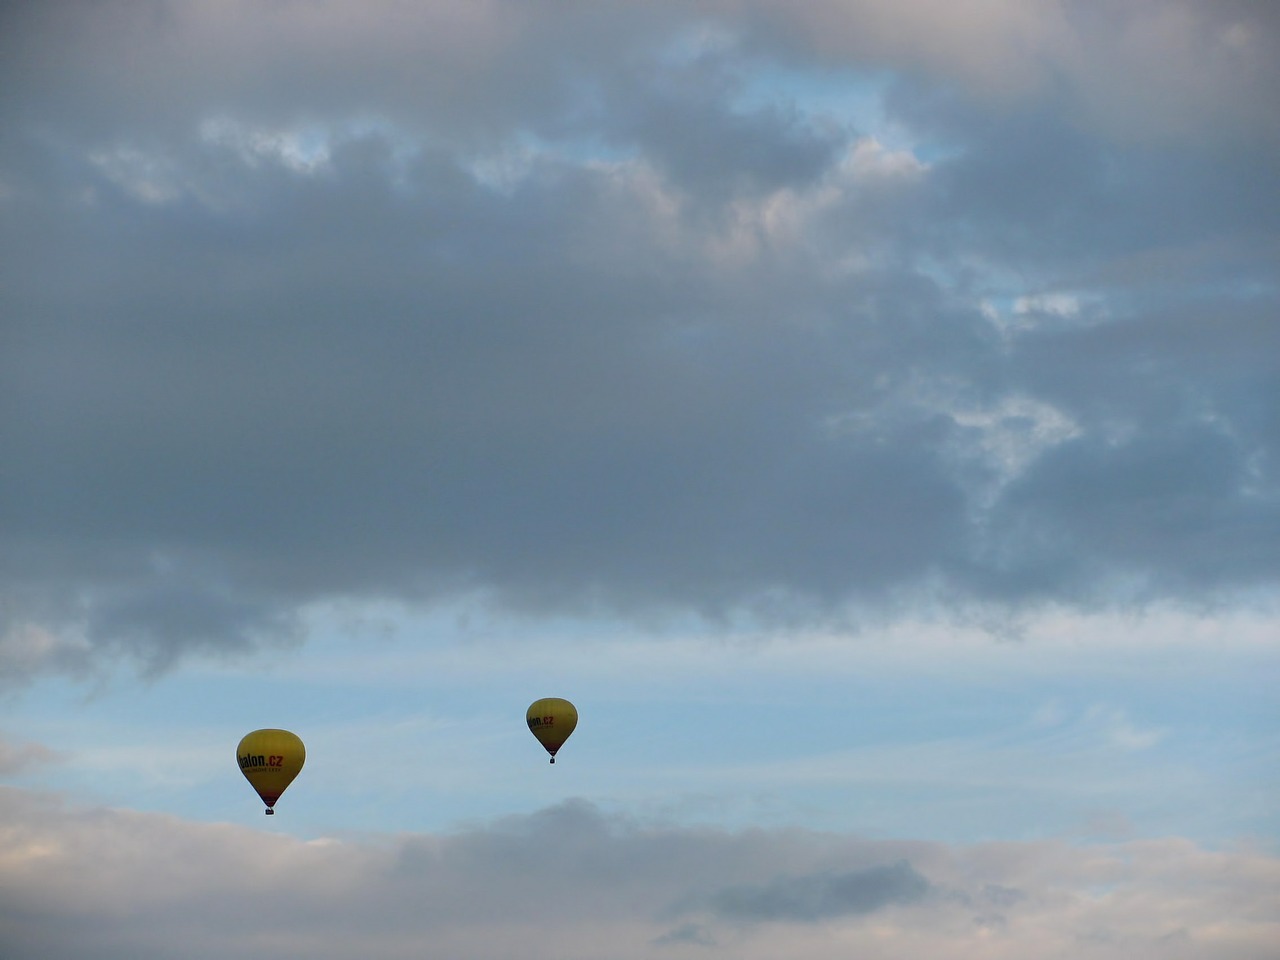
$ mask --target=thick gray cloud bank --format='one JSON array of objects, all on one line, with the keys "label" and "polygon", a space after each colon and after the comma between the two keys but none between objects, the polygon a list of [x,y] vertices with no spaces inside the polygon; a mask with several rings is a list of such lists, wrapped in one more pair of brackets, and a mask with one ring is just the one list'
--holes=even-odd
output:
[{"label": "thick gray cloud bank", "polygon": [[1258,960],[1275,955],[1280,863],[1259,851],[1211,852],[1179,839],[1082,848],[1055,842],[950,847],[935,843],[866,840],[796,831],[724,832],[645,825],[612,818],[579,801],[447,835],[304,842],[231,824],[200,824],[152,814],[64,806],[54,798],[0,788],[0,949],[7,957],[143,959],[166,957],[270,956],[319,960],[357,955],[374,960],[431,956],[470,960],[680,957],[795,958],[932,956],[949,958],[1071,956],[1136,960]]},{"label": "thick gray cloud bank", "polygon": [[8,674],[83,666],[101,648],[127,649],[160,665],[188,648],[233,649],[294,635],[300,606],[331,597],[435,598],[482,590],[513,609],[819,613],[916,596],[1004,604],[1202,599],[1274,585],[1280,570],[1280,179],[1275,168],[1280,30],[1268,4],[908,3],[822,4],[443,4],[70,3],[6,5],[0,25],[0,448],[0,596]]}]

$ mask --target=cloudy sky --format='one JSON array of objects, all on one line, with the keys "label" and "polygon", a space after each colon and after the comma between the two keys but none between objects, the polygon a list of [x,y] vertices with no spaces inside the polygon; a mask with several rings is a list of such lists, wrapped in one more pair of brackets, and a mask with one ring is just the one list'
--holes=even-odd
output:
[{"label": "cloudy sky", "polygon": [[[394,2],[203,0],[69,0],[0,9],[0,954],[54,960],[256,957],[481,960],[1056,957],[1265,960],[1280,942],[1280,153],[1280,11],[1259,0],[785,0]],[[232,757],[243,733],[286,726],[307,741],[308,766],[267,821]],[[554,767],[524,727],[525,706],[544,695],[573,699],[583,720]]]}]

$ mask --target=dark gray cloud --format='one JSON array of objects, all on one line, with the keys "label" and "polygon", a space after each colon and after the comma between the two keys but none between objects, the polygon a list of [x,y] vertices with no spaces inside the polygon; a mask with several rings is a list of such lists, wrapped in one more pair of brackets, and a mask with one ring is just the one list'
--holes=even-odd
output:
[{"label": "dark gray cloud", "polygon": [[[1120,103],[1103,111],[1088,41],[1117,26],[1070,6],[1065,20],[1040,7],[990,23],[982,62],[925,38],[887,4],[819,6],[787,27],[769,4],[708,5],[696,19],[677,7],[448,10],[106,3],[5,9],[0,150],[0,257],[5,265],[0,354],[0,570],[12,677],[52,664],[84,668],[101,649],[123,650],[158,668],[190,649],[233,651],[298,638],[299,608],[332,597],[431,599],[479,588],[514,610],[696,611],[717,616],[765,608],[814,617],[915,594],[1004,603],[1197,598],[1274,583],[1280,568],[1276,311],[1280,213],[1271,134],[1247,97],[1274,83],[1275,20],[1247,6],[1177,6],[1237,57],[1170,26],[1131,60],[1107,60]],[[1124,82],[1158,68],[1160,49],[1198,55],[1207,67],[1183,118],[1119,134],[1115,118],[1148,103]],[[916,141],[918,157],[871,140],[875,120],[806,105],[804,83],[860,70],[886,77],[885,127]],[[767,99],[760,71],[791,76],[790,93]],[[1059,65],[1048,79],[1030,50]]]},{"label": "dark gray cloud", "polygon": [[779,878],[759,887],[731,887],[714,895],[711,900],[713,912],[728,919],[767,921],[816,921],[850,915],[868,914],[890,905],[917,903],[930,892],[930,883],[904,860],[895,864],[842,873],[825,873],[806,876]]},{"label": "dark gray cloud", "polygon": [[658,946],[682,945],[687,944],[706,947],[714,947],[716,942],[701,924],[689,923],[675,928],[654,939],[653,943]]}]

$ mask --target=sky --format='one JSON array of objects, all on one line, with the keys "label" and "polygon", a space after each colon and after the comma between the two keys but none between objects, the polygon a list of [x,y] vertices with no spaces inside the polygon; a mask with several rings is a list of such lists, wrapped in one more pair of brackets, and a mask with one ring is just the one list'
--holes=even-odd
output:
[{"label": "sky", "polygon": [[[476,960],[662,960],[864,957],[1265,960],[1280,950],[1280,140],[1280,7],[1248,0],[518,0],[462,4],[432,0],[69,0],[0,8],[0,955],[48,960],[257,957]],[[286,727],[306,741],[307,764],[268,820],[232,757],[243,734]],[[573,700],[582,720],[553,767],[524,724],[526,706],[549,695]]]}]

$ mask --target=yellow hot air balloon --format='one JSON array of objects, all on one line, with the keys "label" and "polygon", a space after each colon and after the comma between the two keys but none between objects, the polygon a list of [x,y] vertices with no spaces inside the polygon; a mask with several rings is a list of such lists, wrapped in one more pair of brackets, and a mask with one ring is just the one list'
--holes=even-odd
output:
[{"label": "yellow hot air balloon", "polygon": [[266,805],[265,814],[273,816],[275,803],[303,768],[306,752],[301,738],[286,730],[268,728],[254,731],[242,738],[237,749],[237,758],[241,771]]},{"label": "yellow hot air balloon", "polygon": [[569,701],[559,698],[544,698],[536,701],[528,708],[526,718],[529,729],[551,755],[550,763],[554,764],[556,753],[575,729],[578,719],[576,708]]}]

